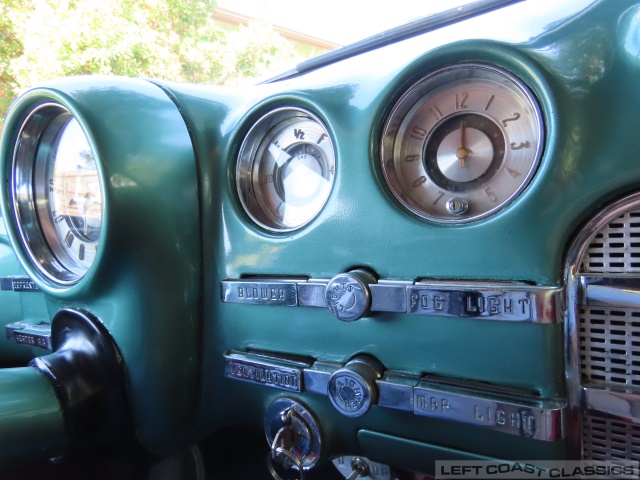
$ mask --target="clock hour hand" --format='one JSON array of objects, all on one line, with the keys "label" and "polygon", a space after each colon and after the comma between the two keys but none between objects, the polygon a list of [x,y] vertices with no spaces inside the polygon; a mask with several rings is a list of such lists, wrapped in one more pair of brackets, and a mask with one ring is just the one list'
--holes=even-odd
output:
[{"label": "clock hour hand", "polygon": [[460,130],[461,134],[460,141],[460,146],[456,152],[456,156],[459,160],[459,168],[465,168],[465,159],[469,156],[469,152],[466,147],[465,129],[465,125],[464,121],[460,121]]}]

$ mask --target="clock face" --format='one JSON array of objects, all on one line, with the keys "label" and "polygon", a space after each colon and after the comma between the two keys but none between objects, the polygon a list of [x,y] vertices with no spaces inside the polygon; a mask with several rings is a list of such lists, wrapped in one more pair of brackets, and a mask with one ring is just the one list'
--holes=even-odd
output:
[{"label": "clock face", "polygon": [[425,219],[441,223],[463,223],[478,220],[496,212],[513,200],[527,185],[535,172],[542,152],[543,124],[540,111],[531,92],[516,78],[504,71],[494,67],[473,64],[452,67],[436,72],[417,83],[400,99],[386,122],[381,144],[381,167],[386,183],[397,200],[411,212]]}]

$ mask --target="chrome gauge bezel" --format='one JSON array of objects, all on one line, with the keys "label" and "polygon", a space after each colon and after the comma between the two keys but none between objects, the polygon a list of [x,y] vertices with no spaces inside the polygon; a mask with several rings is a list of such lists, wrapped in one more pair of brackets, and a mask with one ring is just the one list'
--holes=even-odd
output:
[{"label": "chrome gauge bezel", "polygon": [[[335,179],[336,158],[334,144],[330,133],[322,120],[308,110],[296,107],[282,107],[271,111],[259,118],[248,132],[240,148],[236,168],[236,189],[242,206],[249,217],[261,228],[272,233],[285,233],[299,230],[314,220],[326,204],[332,192]],[[316,170],[310,177],[300,178],[301,183],[313,184],[313,179],[319,179],[315,196],[305,197],[306,192],[302,188],[301,195],[296,197],[291,185],[285,186],[288,169],[293,167],[293,173],[303,157],[309,159],[309,165]],[[308,155],[298,153],[287,156],[289,152],[297,151],[302,147]],[[274,205],[279,202],[278,208]]]},{"label": "chrome gauge bezel", "polygon": [[[79,282],[87,273],[95,261],[99,248],[104,211],[104,188],[98,159],[82,122],[69,110],[59,103],[45,102],[34,106],[22,122],[14,147],[11,177],[11,200],[18,233],[27,255],[38,272],[55,285],[70,286]],[[95,173],[89,172],[91,179],[84,182],[92,182],[91,192],[95,198],[91,203],[91,207],[81,206],[99,212],[98,227],[93,226],[90,235],[86,225],[84,229],[85,239],[82,233],[74,234],[80,230],[73,220],[89,223],[87,217],[82,220],[55,211],[59,185],[54,182],[56,162],[64,163],[64,155],[57,159],[65,133],[71,128],[84,137],[79,137],[90,153],[87,163],[93,165]],[[83,254],[73,252],[76,246]],[[74,239],[76,245],[72,248]]]},{"label": "chrome gauge bezel", "polygon": [[[392,109],[385,123],[381,138],[380,165],[384,180],[394,198],[412,214],[429,221],[444,224],[462,224],[477,221],[498,212],[515,199],[529,184],[538,168],[544,147],[544,122],[541,110],[533,93],[520,79],[503,69],[488,64],[468,63],[443,68],[423,78],[409,88]],[[472,149],[462,148],[465,136],[474,136],[478,152],[483,145],[486,159],[479,154],[474,159]],[[454,172],[459,157],[461,174]],[[474,122],[481,126],[465,126]],[[471,161],[483,162],[481,167]],[[479,169],[473,172],[469,166]]]}]

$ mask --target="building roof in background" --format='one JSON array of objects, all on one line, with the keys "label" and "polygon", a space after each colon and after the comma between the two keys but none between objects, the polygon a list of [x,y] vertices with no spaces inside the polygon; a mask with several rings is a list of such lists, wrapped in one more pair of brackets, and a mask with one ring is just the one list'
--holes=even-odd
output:
[{"label": "building roof in background", "polygon": [[[285,38],[291,41],[300,43],[329,51],[341,47],[343,45],[320,38],[276,24],[272,24],[273,29]],[[213,19],[233,25],[246,25],[256,18],[235,11],[220,7],[216,7],[213,13]]]},{"label": "building roof in background", "polygon": [[343,46],[415,19],[469,2],[471,0],[397,0],[393,2],[380,0],[325,0],[317,3],[298,0],[218,0],[214,16],[218,15],[218,19],[228,23],[243,24],[253,19],[263,20],[273,25],[275,30],[288,39],[328,50]]}]

